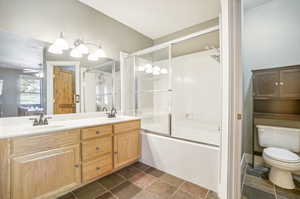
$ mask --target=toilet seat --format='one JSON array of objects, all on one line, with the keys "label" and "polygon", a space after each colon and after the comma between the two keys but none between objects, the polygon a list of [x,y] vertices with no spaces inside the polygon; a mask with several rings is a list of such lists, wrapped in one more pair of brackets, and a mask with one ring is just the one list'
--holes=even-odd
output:
[{"label": "toilet seat", "polygon": [[300,163],[300,158],[297,154],[285,149],[273,147],[269,147],[265,149],[264,148],[263,155],[271,159],[285,163]]}]

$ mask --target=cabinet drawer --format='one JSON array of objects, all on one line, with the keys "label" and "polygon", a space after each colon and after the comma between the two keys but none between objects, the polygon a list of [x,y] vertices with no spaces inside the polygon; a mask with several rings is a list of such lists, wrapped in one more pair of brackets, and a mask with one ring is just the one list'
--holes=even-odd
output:
[{"label": "cabinet drawer", "polygon": [[99,156],[112,152],[112,136],[108,136],[100,138],[84,141],[82,143],[82,157],[83,161],[84,161],[99,157]]},{"label": "cabinet drawer", "polygon": [[138,119],[137,121],[133,121],[127,122],[116,124],[114,126],[114,132],[116,133],[125,132],[129,131],[136,130],[140,129],[140,122]]},{"label": "cabinet drawer", "polygon": [[107,135],[112,134],[112,125],[105,125],[103,126],[87,128],[81,130],[81,138],[84,140],[94,138],[100,137],[104,135]]},{"label": "cabinet drawer", "polygon": [[77,129],[75,130],[65,131],[46,134],[41,135],[29,136],[13,138],[11,141],[11,153],[14,155],[26,154],[49,150],[69,145],[78,144],[80,143],[80,131],[81,130]]},{"label": "cabinet drawer", "polygon": [[113,169],[112,154],[107,154],[109,155],[102,156],[101,158],[87,162],[82,164],[82,172],[83,182],[87,182],[93,179],[101,176],[109,172]]}]

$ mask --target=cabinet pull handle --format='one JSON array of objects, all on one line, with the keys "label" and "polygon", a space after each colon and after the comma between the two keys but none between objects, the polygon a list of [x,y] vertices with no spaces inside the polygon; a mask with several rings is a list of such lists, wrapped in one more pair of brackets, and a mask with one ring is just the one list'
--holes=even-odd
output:
[{"label": "cabinet pull handle", "polygon": [[100,167],[96,167],[96,170],[100,170]]},{"label": "cabinet pull handle", "polygon": [[77,164],[73,166],[76,168],[79,168],[80,166],[81,165]]},{"label": "cabinet pull handle", "polygon": [[100,148],[101,147],[96,147],[96,150],[99,150]]}]

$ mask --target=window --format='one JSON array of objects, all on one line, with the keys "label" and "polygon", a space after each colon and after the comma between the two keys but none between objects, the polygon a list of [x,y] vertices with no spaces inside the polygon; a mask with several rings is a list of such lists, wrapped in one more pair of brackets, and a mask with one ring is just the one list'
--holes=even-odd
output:
[{"label": "window", "polygon": [[20,104],[23,105],[40,105],[41,103],[41,79],[37,78],[33,76],[27,75],[20,75]]}]

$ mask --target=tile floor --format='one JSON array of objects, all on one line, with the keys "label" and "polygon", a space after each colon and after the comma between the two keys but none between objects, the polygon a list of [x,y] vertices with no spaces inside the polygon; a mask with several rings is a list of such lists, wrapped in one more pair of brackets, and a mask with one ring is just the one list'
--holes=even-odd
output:
[{"label": "tile floor", "polygon": [[217,194],[199,186],[186,181],[146,165],[142,163],[138,162],[115,173],[98,180],[78,189],[59,198],[60,199],[218,199]]},{"label": "tile floor", "polygon": [[246,169],[246,172],[243,185],[243,194],[242,199],[300,199],[300,184],[296,183],[297,188],[294,190],[289,190],[278,187],[273,184],[268,180],[262,178],[258,176],[256,176],[248,169]]}]

